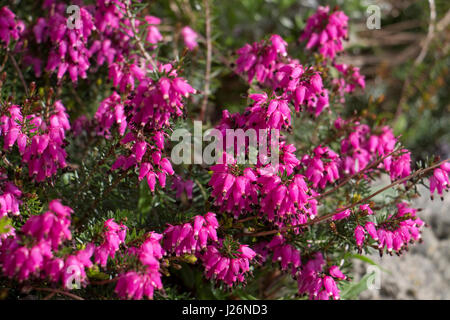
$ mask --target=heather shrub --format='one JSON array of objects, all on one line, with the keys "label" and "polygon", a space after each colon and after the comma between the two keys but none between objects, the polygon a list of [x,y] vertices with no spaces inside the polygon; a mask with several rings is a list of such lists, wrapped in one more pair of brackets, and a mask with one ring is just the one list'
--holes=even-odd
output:
[{"label": "heather shrub", "polygon": [[[3,297],[20,298],[30,293],[40,298],[62,296],[72,299],[252,299],[257,298],[352,299],[367,287],[370,274],[355,284],[352,268],[353,258],[373,263],[366,255],[374,251],[390,260],[405,253],[421,239],[422,229],[428,227],[410,201],[419,195],[417,186],[426,185],[432,197],[443,197],[449,187],[450,161],[438,156],[415,156],[392,126],[394,116],[379,117],[375,109],[384,101],[379,97],[363,99],[367,79],[359,67],[340,61],[350,36],[351,20],[340,7],[322,6],[304,18],[303,26],[287,38],[274,33],[227,47],[217,30],[220,5],[212,1],[170,1],[166,4],[124,0],[73,1],[49,0],[0,6],[0,285]],[[230,95],[230,106],[218,104],[221,94]],[[269,295],[261,286],[273,289]]]}]

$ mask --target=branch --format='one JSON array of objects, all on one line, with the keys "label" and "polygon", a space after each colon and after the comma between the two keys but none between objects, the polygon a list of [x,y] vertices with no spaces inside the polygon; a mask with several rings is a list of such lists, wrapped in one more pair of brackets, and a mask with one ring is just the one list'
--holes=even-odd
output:
[{"label": "branch", "polygon": [[430,20],[428,29],[428,33],[421,51],[419,55],[414,62],[414,65],[417,65],[421,63],[425,57],[427,53],[429,46],[434,35],[435,25],[436,15],[436,11],[435,4],[434,0],[429,0],[430,12]]},{"label": "branch", "polygon": [[41,291],[50,292],[54,294],[60,294],[65,295],[73,299],[78,300],[84,300],[83,298],[79,296],[63,290],[48,288],[39,288],[33,287],[32,289],[37,291]]},{"label": "branch", "polygon": [[203,121],[207,107],[210,83],[211,64],[212,56],[211,32],[211,26],[210,9],[209,0],[204,0],[205,12],[206,20],[205,25],[206,23],[206,45],[207,49],[206,56],[206,65],[205,78],[204,95],[202,104],[200,112],[200,120]]},{"label": "branch", "polygon": [[[414,62],[414,68],[421,63],[425,57],[427,53],[429,46],[434,35],[436,15],[435,4],[434,0],[429,0],[430,10],[430,19],[427,36],[426,37],[422,48],[420,53],[417,57]],[[394,119],[397,120],[402,113],[404,104],[406,103],[408,98],[407,91],[409,87],[411,82],[410,78],[411,72],[413,68],[410,68],[406,76],[406,79],[403,85],[400,98],[395,115]]]},{"label": "branch", "polygon": [[136,42],[138,48],[146,60],[152,65],[153,71],[154,72],[158,71],[157,70],[157,66],[154,60],[148,53],[145,49],[141,39],[136,29],[135,23],[135,19],[130,10],[130,6],[128,4],[126,8],[126,13],[127,17],[130,21],[131,28],[132,30],[133,36]]},{"label": "branch", "polygon": [[12,54],[8,52],[8,55],[12,62],[16,70],[24,88],[26,94],[28,97],[29,92],[28,91],[28,87],[25,81],[23,74],[18,65],[16,60]]}]

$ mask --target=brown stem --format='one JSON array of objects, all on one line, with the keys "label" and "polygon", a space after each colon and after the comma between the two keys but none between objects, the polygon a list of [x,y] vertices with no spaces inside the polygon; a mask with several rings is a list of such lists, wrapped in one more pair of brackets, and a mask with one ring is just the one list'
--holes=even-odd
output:
[{"label": "brown stem", "polygon": [[60,294],[65,295],[73,299],[78,300],[84,300],[83,298],[79,296],[63,290],[48,288],[39,288],[33,287],[32,289],[37,291],[41,291],[50,292],[56,294]]},{"label": "brown stem", "polygon": [[28,97],[29,92],[28,91],[28,87],[26,83],[22,72],[20,69],[16,60],[12,54],[8,52],[8,55],[12,62],[16,70],[24,88],[26,94]]},{"label": "brown stem", "polygon": [[206,56],[205,84],[204,89],[204,95],[199,118],[203,122],[204,118],[207,106],[210,87],[210,81],[211,65],[212,55],[211,32],[211,26],[210,9],[209,0],[204,0],[205,14],[206,20],[205,18],[206,30],[206,45],[207,49]]},{"label": "brown stem", "polygon": [[145,49],[141,39],[137,31],[135,24],[135,19],[132,14],[130,10],[130,6],[128,4],[126,8],[126,13],[127,17],[130,21],[131,29],[138,48],[139,50],[147,61],[148,62],[152,65],[153,71],[153,72],[157,72],[157,66],[154,60],[148,53]]}]

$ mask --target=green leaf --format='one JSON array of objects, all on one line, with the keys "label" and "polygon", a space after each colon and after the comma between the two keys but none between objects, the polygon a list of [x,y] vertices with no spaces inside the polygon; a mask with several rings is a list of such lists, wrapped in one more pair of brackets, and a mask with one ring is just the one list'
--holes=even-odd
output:
[{"label": "green leaf", "polygon": [[359,294],[366,290],[367,290],[367,286],[369,278],[374,276],[374,272],[365,275],[358,283],[354,284],[347,285],[345,289],[341,291],[341,299],[344,300],[353,300],[358,298]]},{"label": "green leaf", "polygon": [[388,270],[384,268],[375,262],[371,259],[369,257],[358,254],[351,254],[347,253],[345,256],[345,259],[352,258],[354,258],[370,264],[376,266],[381,270],[386,273],[390,275],[392,275],[392,273]]}]

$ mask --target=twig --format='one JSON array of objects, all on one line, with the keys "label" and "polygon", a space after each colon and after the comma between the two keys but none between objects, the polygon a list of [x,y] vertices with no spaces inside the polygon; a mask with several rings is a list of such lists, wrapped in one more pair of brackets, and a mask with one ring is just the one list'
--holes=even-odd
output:
[{"label": "twig", "polygon": [[83,298],[79,296],[68,292],[63,290],[48,288],[38,288],[34,287],[31,289],[39,291],[51,292],[55,294],[60,294],[65,295],[73,299],[78,300],[84,300]]},{"label": "twig", "polygon": [[126,10],[127,18],[130,19],[130,23],[134,39],[135,39],[138,48],[146,60],[152,65],[153,71],[154,72],[158,71],[157,70],[157,66],[154,60],[148,53],[145,49],[143,45],[139,35],[136,29],[135,23],[135,19],[130,10],[130,6],[128,5],[127,4]]},{"label": "twig", "polygon": [[210,9],[209,0],[204,0],[205,12],[206,20],[205,18],[206,30],[206,63],[205,78],[204,95],[202,104],[199,117],[203,122],[207,106],[210,86],[210,81],[211,65],[212,55],[211,32],[211,26]]},{"label": "twig", "polygon": [[434,35],[435,25],[436,15],[436,11],[435,4],[434,0],[429,0],[430,12],[430,20],[428,29],[428,33],[425,39],[424,44],[418,57],[414,60],[414,65],[417,65],[421,63],[425,57],[428,51],[429,46]]},{"label": "twig", "polygon": [[5,66],[9,56],[10,55],[6,54],[3,61],[1,66],[0,69],[0,73],[4,68]]},{"label": "twig", "polygon": [[25,90],[26,95],[28,96],[29,92],[28,91],[28,87],[25,81],[23,74],[18,65],[16,60],[12,54],[8,52],[8,55],[12,62],[17,72],[20,79]]},{"label": "twig", "polygon": [[[430,20],[428,30],[428,32],[421,50],[414,62],[414,68],[421,63],[425,57],[428,51],[429,46],[434,35],[436,15],[435,4],[434,0],[429,0],[430,12]],[[396,122],[402,113],[404,104],[407,102],[408,97],[407,92],[411,83],[410,76],[413,68],[410,68],[406,75],[406,79],[403,85],[400,98],[394,118]]]}]

